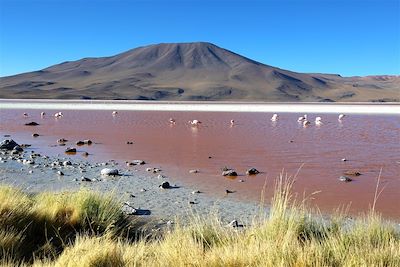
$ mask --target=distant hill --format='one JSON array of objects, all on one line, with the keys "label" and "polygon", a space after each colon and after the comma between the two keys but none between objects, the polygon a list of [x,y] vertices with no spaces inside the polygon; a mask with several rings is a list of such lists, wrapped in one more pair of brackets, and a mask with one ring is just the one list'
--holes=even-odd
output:
[{"label": "distant hill", "polygon": [[89,58],[58,64],[42,70],[0,78],[0,98],[35,98],[58,99],[121,99],[154,100],[188,100],[285,101],[367,101],[396,102],[400,101],[400,76],[341,77],[341,75],[297,73],[262,64],[210,43],[202,42],[193,43],[170,43],[151,45],[137,48],[111,57]]}]

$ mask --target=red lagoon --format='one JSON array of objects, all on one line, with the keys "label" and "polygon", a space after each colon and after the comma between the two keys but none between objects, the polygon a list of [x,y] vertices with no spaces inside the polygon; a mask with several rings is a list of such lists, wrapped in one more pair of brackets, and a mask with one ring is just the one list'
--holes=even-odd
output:
[{"label": "red lagoon", "polygon": [[[259,201],[265,183],[267,203],[270,198],[275,178],[282,172],[293,175],[298,172],[293,191],[300,196],[308,197],[312,206],[316,206],[324,212],[331,212],[339,207],[349,207],[349,213],[367,212],[370,207],[374,197],[377,179],[382,169],[380,185],[383,191],[378,200],[376,209],[388,218],[400,219],[400,210],[397,205],[400,201],[400,117],[395,115],[348,115],[342,120],[338,121],[338,114],[307,114],[311,124],[306,128],[296,120],[304,114],[290,113],[281,113],[275,122],[270,120],[273,114],[267,113],[132,111],[119,111],[114,117],[111,111],[69,110],[45,110],[47,116],[40,116],[41,110],[0,109],[0,132],[2,136],[8,134],[19,143],[32,144],[32,150],[51,155],[64,154],[65,147],[57,146],[57,139],[64,138],[68,140],[67,146],[75,146],[77,140],[90,139],[95,143],[89,146],[77,147],[78,153],[73,157],[80,159],[83,151],[90,153],[88,160],[99,161],[116,160],[122,164],[137,159],[145,160],[148,164],[134,168],[160,167],[164,175],[178,177],[183,183],[210,194],[224,196],[226,188],[235,192],[235,197],[242,201]],[[233,178],[222,177],[221,171],[225,167],[237,170],[238,176]],[[354,181],[348,183],[339,181],[339,177],[350,171],[362,173],[358,176],[347,175]],[[256,167],[261,173],[253,176],[245,176],[246,169]],[[322,125],[315,125],[314,121],[317,116],[322,116]],[[197,126],[190,125],[189,120],[198,120],[203,122]],[[25,126],[26,122],[36,121],[39,126]],[[53,114],[60,111],[65,115],[60,118],[54,118]],[[198,174],[188,172],[193,169],[199,170]],[[169,122],[170,117],[174,119],[175,123]],[[35,133],[40,135],[35,138],[31,135]],[[22,116],[23,112],[27,113],[28,117]]]}]

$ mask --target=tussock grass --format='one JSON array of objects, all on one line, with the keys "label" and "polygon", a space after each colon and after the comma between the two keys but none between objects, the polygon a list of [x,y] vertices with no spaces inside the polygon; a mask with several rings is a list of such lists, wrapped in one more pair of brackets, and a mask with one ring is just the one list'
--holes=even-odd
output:
[{"label": "tussock grass", "polygon": [[399,227],[384,220],[374,210],[349,222],[343,215],[337,215],[327,219],[307,209],[304,201],[298,202],[290,193],[294,179],[281,175],[277,181],[275,193],[269,214],[260,214],[249,227],[239,228],[228,227],[216,217],[200,217],[194,215],[188,223],[166,227],[161,235],[148,236],[144,233],[137,239],[137,231],[127,231],[139,227],[129,220],[120,212],[120,206],[110,195],[104,196],[88,191],[64,194],[43,193],[36,196],[31,196],[11,187],[0,187],[0,250],[3,265],[8,266],[23,264],[37,266],[400,266],[400,232]]}]

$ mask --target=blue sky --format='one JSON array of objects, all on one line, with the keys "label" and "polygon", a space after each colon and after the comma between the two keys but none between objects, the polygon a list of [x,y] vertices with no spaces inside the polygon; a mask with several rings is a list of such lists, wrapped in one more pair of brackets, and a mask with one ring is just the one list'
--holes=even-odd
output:
[{"label": "blue sky", "polygon": [[75,60],[86,57],[110,56],[132,48],[153,43],[207,41],[266,64],[300,72],[338,73],[344,76],[382,74],[400,74],[400,0],[240,0],[192,0],[182,1],[143,0],[139,1],[117,0],[0,0],[0,77],[39,69],[68,60]]}]

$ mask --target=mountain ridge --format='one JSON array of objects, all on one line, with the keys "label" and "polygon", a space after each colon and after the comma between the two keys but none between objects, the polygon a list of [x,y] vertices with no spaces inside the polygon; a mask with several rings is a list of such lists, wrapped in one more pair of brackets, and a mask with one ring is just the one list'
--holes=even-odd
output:
[{"label": "mountain ridge", "polygon": [[93,57],[64,62],[36,71],[0,78],[0,98],[38,98],[61,99],[121,99],[144,100],[183,100],[256,101],[309,101],[313,102],[328,101],[361,101],[400,102],[400,76],[382,75],[375,75],[360,77],[342,77],[336,74],[300,73],[282,69],[259,62],[207,42],[194,42],[190,43],[162,43],[139,47],[108,57]]}]

